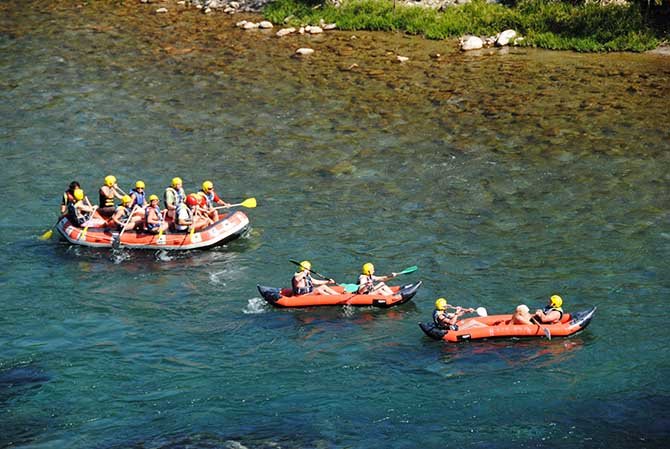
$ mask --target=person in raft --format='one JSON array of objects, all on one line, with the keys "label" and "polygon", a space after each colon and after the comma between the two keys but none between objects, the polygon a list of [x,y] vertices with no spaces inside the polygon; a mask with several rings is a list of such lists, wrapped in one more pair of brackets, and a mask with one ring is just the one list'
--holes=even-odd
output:
[{"label": "person in raft", "polygon": [[135,184],[135,186],[130,192],[130,196],[132,200],[130,207],[132,208],[136,206],[142,209],[146,206],[145,184],[142,180],[138,180]]},{"label": "person in raft", "polygon": [[520,304],[522,305],[517,306],[515,310],[509,323],[511,325],[515,325],[532,324],[532,317],[529,312],[529,308],[524,304]]},{"label": "person in raft", "polygon": [[226,207],[231,205],[230,204],[221,199],[215,191],[214,189],[214,185],[212,181],[207,180],[202,183],[202,188],[198,195],[205,199],[205,205],[204,207],[209,217],[214,221],[218,221],[218,212],[215,207],[217,205]]},{"label": "person in raft", "polygon": [[192,229],[198,231],[203,229],[213,222],[207,216],[202,216],[196,195],[191,193],[186,198],[185,203],[178,205],[176,210],[175,227],[175,231],[187,231]]},{"label": "person in raft", "polygon": [[171,185],[165,189],[164,196],[164,201],[167,217],[174,219],[175,217],[177,206],[185,201],[186,195],[183,187],[183,183],[181,177],[174,177],[171,182]]},{"label": "person in raft", "polygon": [[[433,314],[433,320],[436,326],[449,330],[453,330],[466,329],[476,327],[484,327],[487,325],[473,319],[469,320],[461,326],[457,325],[460,317],[467,313],[471,313],[475,312],[475,309],[469,308],[463,308],[459,306],[450,306],[445,298],[438,298],[435,303],[435,310]],[[446,309],[450,307],[456,310],[452,313],[448,313]]]},{"label": "person in raft", "polygon": [[562,308],[563,300],[559,295],[552,295],[549,300],[547,306],[543,309],[538,309],[533,316],[539,323],[546,324],[554,324],[560,322],[564,312]]},{"label": "person in raft", "polygon": [[380,294],[384,296],[388,296],[393,295],[393,292],[384,282],[396,277],[398,273],[391,273],[391,275],[385,276],[374,276],[375,269],[374,264],[367,262],[362,267],[362,273],[358,279],[358,283],[359,287],[356,293],[363,294]]},{"label": "person in raft", "polygon": [[164,219],[163,214],[159,206],[159,199],[157,195],[151,195],[149,198],[149,204],[145,210],[145,222],[147,231],[151,233],[161,233],[168,229],[168,225]]},{"label": "person in raft", "polygon": [[333,284],[337,283],[333,279],[321,280],[316,280],[311,277],[311,263],[308,261],[301,261],[298,272],[294,273],[292,280],[292,290],[294,295],[301,295],[314,292],[325,295],[336,295],[340,293],[327,286],[327,284]]},{"label": "person in raft", "polygon": [[77,202],[74,196],[74,191],[81,188],[80,184],[76,181],[72,181],[69,185],[68,189],[63,193],[63,195],[60,208],[61,216],[67,215],[69,205]]},{"label": "person in raft", "polygon": [[115,198],[120,200],[124,197],[117,190],[118,188],[116,176],[109,175],[104,178],[104,183],[99,190],[99,204],[98,213],[105,218],[109,218],[114,214],[116,209],[115,204]]},{"label": "person in raft", "polygon": [[122,196],[122,204],[117,207],[115,212],[111,219],[111,220],[118,230],[131,230],[135,229],[137,223],[142,220],[142,217],[132,213],[136,209],[130,205],[134,202],[129,195]]},{"label": "person in raft", "polygon": [[67,213],[66,213],[69,221],[76,226],[82,226],[91,219],[92,215],[96,208],[90,204],[86,198],[83,190],[79,188],[74,190],[73,195],[74,202],[69,203]]}]

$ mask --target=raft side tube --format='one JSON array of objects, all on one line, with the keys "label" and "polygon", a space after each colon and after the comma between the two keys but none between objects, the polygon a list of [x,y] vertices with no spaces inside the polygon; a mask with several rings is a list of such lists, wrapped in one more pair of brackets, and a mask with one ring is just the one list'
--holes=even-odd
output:
[{"label": "raft side tube", "polygon": [[281,298],[281,289],[279,288],[269,287],[265,286],[257,285],[257,289],[261,295],[266,301],[275,306],[281,307],[282,306],[276,302]]},{"label": "raft side tube", "polygon": [[582,329],[586,328],[590,323],[598,307],[594,306],[591,309],[574,313],[570,322],[570,325],[574,326],[578,326]]},{"label": "raft side tube", "polygon": [[419,325],[422,330],[426,335],[435,340],[442,340],[448,331],[444,329],[439,328],[433,323],[421,323],[420,321]]}]

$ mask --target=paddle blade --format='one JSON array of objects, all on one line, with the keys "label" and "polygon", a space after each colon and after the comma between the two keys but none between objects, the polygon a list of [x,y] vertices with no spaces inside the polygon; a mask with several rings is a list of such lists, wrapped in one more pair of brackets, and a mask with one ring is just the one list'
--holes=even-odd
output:
[{"label": "paddle blade", "polygon": [[543,327],[543,331],[545,335],[545,337],[549,340],[551,340],[551,333],[549,329],[545,327],[544,329]]},{"label": "paddle blade", "polygon": [[44,233],[38,238],[41,240],[46,240],[50,239],[53,235],[53,230],[50,229]]},{"label": "paddle blade", "polygon": [[418,266],[414,265],[416,266],[413,266],[409,267],[398,273],[399,275],[402,274],[408,274],[414,272],[418,270]]},{"label": "paddle blade", "polygon": [[243,201],[240,205],[247,208],[255,208],[257,205],[257,203],[256,199],[252,197]]},{"label": "paddle blade", "polygon": [[488,315],[487,310],[483,307],[477,307],[475,311],[479,317],[487,317]]}]

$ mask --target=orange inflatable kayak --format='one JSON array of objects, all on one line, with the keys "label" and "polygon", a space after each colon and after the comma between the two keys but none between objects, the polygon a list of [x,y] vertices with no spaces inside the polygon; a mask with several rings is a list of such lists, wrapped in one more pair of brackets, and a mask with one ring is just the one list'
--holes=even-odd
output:
[{"label": "orange inflatable kayak", "polygon": [[199,231],[195,232],[167,230],[162,234],[149,233],[143,230],[128,230],[122,233],[115,228],[109,227],[108,222],[102,218],[96,213],[88,223],[88,227],[75,226],[65,216],[57,223],[56,229],[70,244],[101,248],[109,248],[116,247],[133,249],[166,250],[181,250],[204,249],[220,245],[237,238],[244,234],[249,226],[249,218],[241,211],[236,211],[222,216],[218,221]]},{"label": "orange inflatable kayak", "polygon": [[343,293],[336,295],[324,295],[315,293],[293,296],[292,290],[288,288],[283,289],[263,286],[259,285],[257,287],[262,297],[273,306],[286,308],[295,307],[330,306],[342,306],[346,305],[355,306],[370,306],[383,308],[387,308],[399,305],[408,301],[414,297],[422,282],[418,282],[401,286],[390,287],[394,294],[390,296],[386,296],[375,294],[368,294],[346,293],[342,286],[335,286],[330,288]]},{"label": "orange inflatable kayak", "polygon": [[[592,319],[597,308],[593,307],[580,312],[564,314],[560,323],[553,324],[513,325],[508,324],[511,319],[512,315],[494,315],[483,317],[466,318],[456,323],[461,329],[455,331],[442,328],[433,323],[418,323],[425,334],[436,340],[443,340],[451,342],[470,340],[494,338],[527,337],[537,337],[570,336],[586,328]],[[486,325],[482,327],[473,327],[466,329],[461,328],[471,320],[475,320]]]}]

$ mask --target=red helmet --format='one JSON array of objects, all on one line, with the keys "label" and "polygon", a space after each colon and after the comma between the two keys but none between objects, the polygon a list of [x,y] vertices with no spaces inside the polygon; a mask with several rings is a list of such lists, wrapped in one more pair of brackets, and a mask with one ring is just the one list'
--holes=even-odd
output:
[{"label": "red helmet", "polygon": [[189,194],[186,198],[186,204],[191,207],[194,206],[198,205],[198,200],[195,194]]}]

